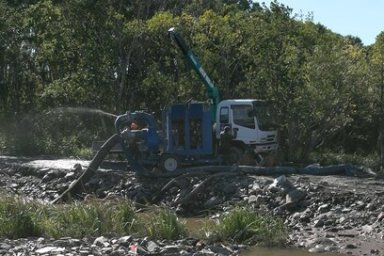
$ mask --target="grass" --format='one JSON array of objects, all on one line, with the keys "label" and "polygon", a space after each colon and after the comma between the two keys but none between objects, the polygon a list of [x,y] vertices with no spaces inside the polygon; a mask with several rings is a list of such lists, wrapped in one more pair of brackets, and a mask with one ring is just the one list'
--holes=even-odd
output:
[{"label": "grass", "polygon": [[27,203],[18,198],[5,197],[1,200],[0,205],[0,236],[4,236],[13,239],[23,237],[35,236],[39,236],[42,232],[37,222],[37,215],[35,214],[37,209],[37,205],[33,203]]},{"label": "grass", "polygon": [[157,208],[153,213],[146,217],[147,219],[144,224],[146,235],[154,239],[178,239],[182,238],[186,236],[186,230],[185,226],[178,218],[174,212],[169,209],[165,208]]},{"label": "grass", "polygon": [[216,223],[212,224],[208,224],[205,228],[205,234],[207,238],[213,241],[228,241],[239,242],[254,245],[256,244],[266,246],[270,246],[284,243],[287,236],[283,221],[279,218],[261,214],[249,208],[243,208],[237,207],[231,211],[220,216]]},{"label": "grass", "polygon": [[111,202],[107,202],[100,200],[91,200],[86,203],[77,202],[69,205],[49,205],[26,201],[13,197],[2,195],[0,201],[0,237],[14,238],[34,236],[41,236],[57,238],[65,236],[80,238],[87,236],[114,235],[122,235],[135,233],[137,229],[137,218],[133,206],[127,201],[122,199]]},{"label": "grass", "polygon": [[[15,239],[23,237],[32,237],[41,236],[51,238],[70,237],[77,238],[101,236],[114,236],[131,235],[161,240],[166,239],[170,240],[181,239],[189,236],[185,223],[179,220],[176,214],[171,209],[157,207],[145,214],[137,214],[129,201],[123,199],[105,200],[95,199],[63,205],[50,205],[28,201],[15,197],[0,195],[0,237]],[[237,208],[222,215],[216,223],[209,219],[201,230],[206,234],[205,238],[213,242],[221,242],[228,241],[251,244],[266,245],[281,244],[286,237],[284,225],[281,220],[270,216],[265,216],[246,208]]]},{"label": "grass", "polygon": [[136,232],[136,215],[133,207],[128,201],[121,199],[112,202],[94,199],[85,203],[81,202],[77,202],[67,205],[57,205],[49,206],[50,211],[47,214],[43,215],[42,221],[43,230],[45,230],[45,235],[49,237],[58,237],[67,236],[79,238],[87,236],[114,235],[118,235],[131,234]]}]

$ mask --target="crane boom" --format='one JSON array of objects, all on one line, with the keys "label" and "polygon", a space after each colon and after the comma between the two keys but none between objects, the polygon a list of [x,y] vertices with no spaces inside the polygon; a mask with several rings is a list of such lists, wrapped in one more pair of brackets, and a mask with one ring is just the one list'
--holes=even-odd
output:
[{"label": "crane boom", "polygon": [[218,89],[214,84],[208,75],[203,68],[199,61],[197,57],[193,52],[191,48],[186,44],[184,40],[178,32],[174,28],[170,28],[168,31],[170,38],[175,42],[189,62],[192,66],[195,71],[203,82],[206,87],[207,91],[207,95],[211,102],[211,109],[213,120],[215,120],[217,107],[220,101],[220,97]]}]

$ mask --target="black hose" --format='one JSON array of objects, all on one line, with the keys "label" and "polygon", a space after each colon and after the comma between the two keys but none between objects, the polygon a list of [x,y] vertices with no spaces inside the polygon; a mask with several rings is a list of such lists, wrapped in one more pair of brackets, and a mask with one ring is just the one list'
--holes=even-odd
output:
[{"label": "black hose", "polygon": [[58,197],[54,199],[51,203],[53,204],[57,203],[61,201],[66,201],[76,194],[80,194],[84,189],[84,184],[92,178],[95,174],[100,165],[110,151],[116,144],[120,142],[120,135],[114,134],[104,143],[91,161],[87,168],[77,180],[73,181],[67,189]]}]

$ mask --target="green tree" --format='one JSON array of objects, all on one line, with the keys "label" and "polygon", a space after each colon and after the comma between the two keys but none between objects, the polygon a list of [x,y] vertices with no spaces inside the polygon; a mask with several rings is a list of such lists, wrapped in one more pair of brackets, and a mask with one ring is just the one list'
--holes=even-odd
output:
[{"label": "green tree", "polygon": [[372,73],[373,77],[371,81],[371,89],[373,98],[375,101],[375,107],[374,109],[377,114],[379,132],[377,144],[379,148],[380,162],[381,169],[383,170],[384,166],[384,104],[384,32],[381,32],[376,38],[376,40],[373,46],[371,60],[372,69]]}]

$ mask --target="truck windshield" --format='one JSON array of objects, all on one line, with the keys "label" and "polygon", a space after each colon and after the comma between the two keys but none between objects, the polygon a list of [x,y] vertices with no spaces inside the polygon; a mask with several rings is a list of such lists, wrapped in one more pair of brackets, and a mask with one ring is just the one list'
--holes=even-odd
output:
[{"label": "truck windshield", "polygon": [[246,105],[232,105],[231,108],[233,112],[233,118],[234,124],[253,129],[255,128],[255,123],[254,118],[252,114],[252,105],[248,104]]},{"label": "truck windshield", "polygon": [[269,105],[267,102],[260,101],[257,101],[253,102],[254,112],[254,113],[256,117],[258,125],[260,130],[266,131],[275,130],[276,128],[276,124],[274,119],[274,115],[273,115]]}]

